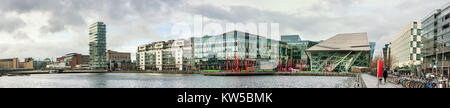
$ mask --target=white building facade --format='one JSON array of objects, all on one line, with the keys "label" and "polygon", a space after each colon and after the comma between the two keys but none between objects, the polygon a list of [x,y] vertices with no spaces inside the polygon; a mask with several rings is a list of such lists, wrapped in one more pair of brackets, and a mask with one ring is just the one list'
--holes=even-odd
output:
[{"label": "white building facade", "polygon": [[421,45],[422,47],[421,38],[421,23],[416,21],[412,21],[400,32],[393,38],[391,45],[392,64],[391,67],[393,69],[396,67],[402,67],[421,64]]},{"label": "white building facade", "polygon": [[166,42],[163,41],[151,43],[146,45],[143,45],[138,47],[137,58],[137,63],[138,67],[142,70],[153,70],[157,71],[164,70],[172,70],[170,71],[177,70],[181,71],[186,70],[191,70],[192,65],[191,61],[192,55],[192,49],[190,40],[170,40]]}]

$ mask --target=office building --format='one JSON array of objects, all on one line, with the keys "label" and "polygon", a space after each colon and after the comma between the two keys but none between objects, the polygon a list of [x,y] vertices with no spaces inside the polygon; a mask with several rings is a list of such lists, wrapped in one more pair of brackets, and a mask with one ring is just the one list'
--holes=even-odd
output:
[{"label": "office building", "polygon": [[373,60],[374,58],[375,49],[376,45],[376,42],[369,42],[370,48],[370,60]]},{"label": "office building", "polygon": [[301,40],[300,36],[298,35],[282,35],[281,37],[281,41],[287,42],[288,46],[288,55],[289,55],[297,62],[293,63],[296,65],[294,65],[296,69],[306,70],[310,70],[310,65],[309,61],[310,62],[308,55],[307,55],[305,50],[319,43],[318,41]]},{"label": "office building", "polygon": [[427,72],[431,72],[437,69],[432,68],[436,68],[440,70],[448,71],[450,64],[450,27],[450,2],[446,4],[440,9],[438,9],[432,12],[428,15],[422,20],[422,44],[423,42],[422,51],[423,63],[422,68]]},{"label": "office building", "polygon": [[411,22],[401,31],[394,37],[391,43],[392,59],[392,63],[391,68],[393,69],[396,67],[406,67],[406,66],[410,67],[414,65],[417,65],[421,64],[421,38],[420,34],[421,28],[421,23],[416,21],[412,21],[414,22]]},{"label": "office building", "polygon": [[[270,71],[278,69],[282,67],[284,70],[285,65],[281,66],[281,64],[292,63],[287,61],[292,59],[287,57],[287,42],[275,40],[261,36],[243,32],[237,31],[232,31],[225,33],[216,35],[199,37],[195,37],[191,38],[193,49],[193,57],[195,65],[195,70],[216,70],[239,71],[262,70],[270,70]],[[281,63],[279,62],[284,61]]]}]

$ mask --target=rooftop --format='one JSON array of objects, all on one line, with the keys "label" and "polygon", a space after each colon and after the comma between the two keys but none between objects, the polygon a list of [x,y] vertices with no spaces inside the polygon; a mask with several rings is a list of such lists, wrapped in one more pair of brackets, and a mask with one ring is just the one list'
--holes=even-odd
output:
[{"label": "rooftop", "polygon": [[345,34],[339,34],[314,46],[306,50],[307,51],[370,51],[370,46],[368,40],[367,33],[347,33]]}]

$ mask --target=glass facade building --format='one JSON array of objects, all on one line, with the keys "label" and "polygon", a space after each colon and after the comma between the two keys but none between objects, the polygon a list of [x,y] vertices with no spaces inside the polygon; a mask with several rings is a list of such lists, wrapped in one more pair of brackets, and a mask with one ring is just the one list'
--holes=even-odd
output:
[{"label": "glass facade building", "polygon": [[421,30],[422,38],[422,49],[423,65],[422,65],[426,72],[431,72],[433,67],[435,66],[435,63],[437,63],[437,67],[441,69],[445,66],[444,70],[449,68],[450,62],[449,60],[450,56],[450,3],[446,4],[444,7],[435,11],[434,11],[422,20],[422,32]]},{"label": "glass facade building", "polygon": [[368,59],[373,60],[374,59],[374,55],[376,44],[376,42],[369,42],[370,48],[370,58]]},{"label": "glass facade building", "polygon": [[89,28],[89,52],[90,56],[89,57],[89,65],[91,69],[107,69],[106,50],[106,25],[102,22],[97,22],[95,23],[90,25]]},{"label": "glass facade building", "polygon": [[287,42],[279,41],[256,35],[243,32],[236,31],[232,31],[223,34],[211,36],[195,37],[191,38],[193,49],[193,59],[197,70],[230,70],[230,68],[237,66],[241,70],[245,70],[249,67],[254,67],[255,70],[275,70],[279,66],[280,60],[287,60],[288,49]]},{"label": "glass facade building", "polygon": [[282,35],[281,38],[282,41],[285,41],[291,43],[295,43],[301,41],[301,39],[299,35]]},{"label": "glass facade building", "polygon": [[306,40],[301,40],[300,36],[298,35],[282,35],[280,40],[288,43],[288,49],[287,53],[291,56],[288,58],[292,58],[295,62],[293,63],[296,69],[300,69],[300,65],[301,66],[301,70],[310,70],[309,62],[310,62],[308,55],[307,55],[305,50],[319,43],[319,42],[312,41]]}]

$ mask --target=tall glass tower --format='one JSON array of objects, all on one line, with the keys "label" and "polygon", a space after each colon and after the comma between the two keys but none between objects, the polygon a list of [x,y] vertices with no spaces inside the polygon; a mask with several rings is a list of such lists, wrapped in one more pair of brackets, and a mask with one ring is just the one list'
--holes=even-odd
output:
[{"label": "tall glass tower", "polygon": [[90,25],[89,28],[89,37],[90,35],[89,42],[89,47],[90,45],[89,54],[90,54],[89,61],[90,59],[89,65],[91,69],[107,69],[106,52],[106,25],[102,22],[97,22],[95,23]]}]

